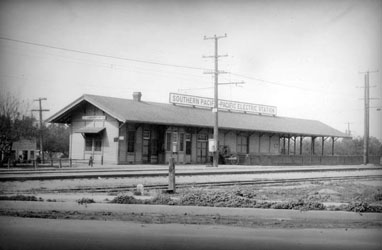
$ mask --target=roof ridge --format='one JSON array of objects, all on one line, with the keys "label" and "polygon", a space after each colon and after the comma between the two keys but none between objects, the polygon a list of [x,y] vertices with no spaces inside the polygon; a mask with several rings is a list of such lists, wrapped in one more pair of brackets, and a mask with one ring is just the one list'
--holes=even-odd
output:
[{"label": "roof ridge", "polygon": [[[323,124],[326,124],[318,120],[305,118],[300,118],[284,116],[277,116],[279,115],[274,116],[268,115],[264,115],[256,113],[236,112],[222,109],[221,111],[226,112],[231,114],[248,115],[256,115],[260,117],[280,118],[283,119],[291,119],[305,121],[312,121],[319,122]],[[145,101],[142,100],[137,103],[161,104],[160,105],[174,106],[182,108],[186,108],[202,110],[207,111],[210,109],[206,108],[197,108],[185,105],[179,105],[168,103],[161,102]],[[103,95],[87,94],[83,94],[82,97],[89,96],[105,98],[110,98],[128,101],[135,101],[132,99],[125,98],[119,97],[107,96]]]},{"label": "roof ridge", "polygon": [[[86,101],[107,113],[121,122],[142,122],[164,124],[178,125],[201,126],[208,127],[212,126],[212,117],[210,109],[196,108],[183,105],[177,105],[169,103],[146,101],[137,101],[133,99],[100,95],[88,94],[84,94],[49,119],[52,122],[58,121],[60,116],[62,116],[73,108],[82,101]],[[338,130],[318,120],[279,116],[262,115],[254,113],[246,113],[225,111],[221,113],[221,127],[242,130],[272,131],[277,132],[295,134],[318,135],[343,137],[347,136]]]}]

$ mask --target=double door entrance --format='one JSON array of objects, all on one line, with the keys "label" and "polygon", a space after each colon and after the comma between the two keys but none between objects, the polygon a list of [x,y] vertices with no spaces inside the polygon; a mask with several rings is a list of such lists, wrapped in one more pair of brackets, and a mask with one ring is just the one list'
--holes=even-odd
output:
[{"label": "double door entrance", "polygon": [[161,149],[164,142],[163,127],[158,126],[156,127],[152,127],[149,129],[144,129],[143,131],[142,142],[142,163],[151,163],[153,164],[162,163],[163,159],[163,152]]},{"label": "double door entrance", "polygon": [[207,163],[208,157],[208,146],[207,141],[204,141],[198,140],[196,146],[196,159],[197,163]]}]

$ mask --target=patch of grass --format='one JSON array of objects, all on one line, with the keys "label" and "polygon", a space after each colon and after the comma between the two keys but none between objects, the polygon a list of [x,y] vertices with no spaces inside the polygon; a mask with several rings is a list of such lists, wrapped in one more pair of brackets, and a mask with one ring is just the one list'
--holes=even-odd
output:
[{"label": "patch of grass", "polygon": [[365,202],[353,202],[353,203],[346,205],[341,206],[341,210],[363,213],[371,212],[376,213],[382,213],[382,206],[380,205],[372,205]]},{"label": "patch of grass", "polygon": [[26,201],[43,201],[42,197],[38,198],[35,196],[16,195],[13,196],[0,196],[0,200],[9,200]]},{"label": "patch of grass", "polygon": [[382,201],[382,191],[378,190],[378,192],[373,195],[374,200],[377,201]]},{"label": "patch of grass", "polygon": [[141,200],[137,199],[130,195],[118,195],[110,201],[110,203],[123,204],[143,204],[143,200]]},{"label": "patch of grass", "polygon": [[140,200],[142,199],[136,199],[134,196],[130,195],[122,195],[116,196],[112,201],[111,199],[110,203],[125,204],[146,204],[165,205],[175,205],[175,204],[169,196],[159,194],[150,199],[146,199]]}]

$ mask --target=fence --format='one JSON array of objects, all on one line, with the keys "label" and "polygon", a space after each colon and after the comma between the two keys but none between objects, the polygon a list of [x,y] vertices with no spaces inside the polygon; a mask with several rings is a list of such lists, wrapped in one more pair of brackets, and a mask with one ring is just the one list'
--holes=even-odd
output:
[{"label": "fence", "polygon": [[[326,155],[322,156],[316,155],[239,155],[239,164],[246,165],[358,165],[363,164],[363,156],[330,156]],[[374,164],[381,164],[381,156],[369,156],[369,163]]]},{"label": "fence", "polygon": [[[40,162],[41,161],[32,160],[25,163],[17,163],[16,161],[3,164],[3,167],[12,168],[36,168],[34,169],[41,168],[62,168],[83,167],[88,167],[89,165],[89,159],[75,159],[64,158],[60,159],[50,159],[44,160],[44,163]],[[101,162],[95,162],[94,164],[98,165],[102,165],[103,164],[102,160]]]}]

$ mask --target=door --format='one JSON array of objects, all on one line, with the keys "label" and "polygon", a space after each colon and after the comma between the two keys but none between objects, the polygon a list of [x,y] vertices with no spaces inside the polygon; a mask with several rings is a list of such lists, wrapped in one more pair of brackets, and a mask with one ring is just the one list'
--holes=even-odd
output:
[{"label": "door", "polygon": [[191,140],[191,134],[188,134],[188,132],[185,136],[185,163],[187,164],[191,163],[191,153],[192,149],[191,145],[192,147]]},{"label": "door", "polygon": [[151,131],[149,130],[144,130],[143,133],[143,137],[142,154],[142,162],[145,163],[150,163],[151,155],[151,145],[150,141],[151,137]]},{"label": "door", "polygon": [[197,141],[197,163],[206,163],[207,161],[207,141]]}]

